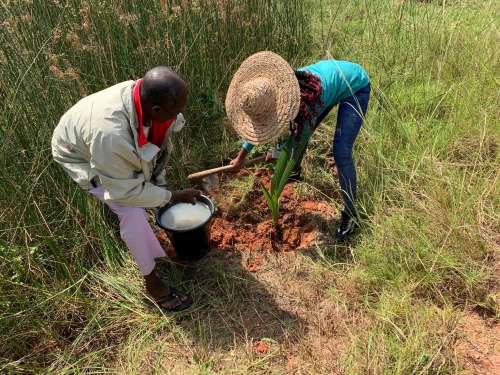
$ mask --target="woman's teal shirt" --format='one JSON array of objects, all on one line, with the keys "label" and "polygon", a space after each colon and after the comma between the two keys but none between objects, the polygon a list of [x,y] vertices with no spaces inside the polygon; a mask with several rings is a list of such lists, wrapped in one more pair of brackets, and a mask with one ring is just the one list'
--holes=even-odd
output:
[{"label": "woman's teal shirt", "polygon": [[[322,87],[322,92],[321,99],[322,103],[317,112],[320,113],[327,107],[333,106],[350,96],[352,96],[355,92],[369,84],[369,78],[365,70],[359,65],[348,61],[332,60],[323,60],[314,64],[297,69],[297,70],[310,72],[320,78]],[[302,138],[309,138],[312,133],[310,127],[306,124],[303,130]],[[242,147],[249,153],[253,148],[253,144],[247,142],[243,142]]]}]

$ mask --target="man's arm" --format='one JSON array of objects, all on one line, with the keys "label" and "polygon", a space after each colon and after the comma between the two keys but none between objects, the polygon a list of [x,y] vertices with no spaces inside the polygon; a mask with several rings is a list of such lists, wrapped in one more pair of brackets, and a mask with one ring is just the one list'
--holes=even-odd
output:
[{"label": "man's arm", "polygon": [[133,146],[124,136],[104,130],[97,133],[91,143],[91,166],[97,173],[102,184],[106,191],[104,195],[105,201],[110,201],[122,204],[127,206],[148,207],[156,207],[163,206],[171,200],[172,193],[165,188],[156,186],[151,183],[146,181],[141,169],[141,162]]}]

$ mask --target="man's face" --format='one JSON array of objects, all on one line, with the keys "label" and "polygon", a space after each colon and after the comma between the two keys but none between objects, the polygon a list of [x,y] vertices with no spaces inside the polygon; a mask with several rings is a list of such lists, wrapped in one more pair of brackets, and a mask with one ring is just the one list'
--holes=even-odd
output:
[{"label": "man's face", "polygon": [[152,119],[158,122],[163,122],[167,120],[171,119],[175,117],[184,110],[187,102],[187,95],[183,95],[178,97],[176,102],[172,105],[171,103],[164,103],[161,105],[157,105],[153,106],[152,111]]}]

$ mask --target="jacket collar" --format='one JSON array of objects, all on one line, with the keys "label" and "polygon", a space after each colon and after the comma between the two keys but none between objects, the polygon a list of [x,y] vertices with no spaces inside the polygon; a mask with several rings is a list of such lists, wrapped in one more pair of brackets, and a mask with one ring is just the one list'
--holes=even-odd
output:
[{"label": "jacket collar", "polygon": [[137,82],[132,80],[130,88],[123,93],[123,101],[126,109],[129,115],[129,122],[131,130],[133,135],[135,148],[138,155],[142,160],[149,162],[156,156],[161,149],[153,143],[148,142],[144,146],[140,147],[139,144],[139,133],[138,131],[139,121],[137,113],[135,109],[133,97],[133,91]]}]

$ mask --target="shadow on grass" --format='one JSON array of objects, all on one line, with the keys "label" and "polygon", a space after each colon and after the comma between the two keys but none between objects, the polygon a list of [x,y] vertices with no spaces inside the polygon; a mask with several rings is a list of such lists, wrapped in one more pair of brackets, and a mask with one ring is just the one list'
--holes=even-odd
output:
[{"label": "shadow on grass", "polygon": [[243,346],[250,342],[263,339],[281,344],[297,342],[305,334],[306,324],[298,317],[280,308],[275,302],[275,296],[271,295],[266,287],[244,268],[241,253],[213,251],[195,265],[189,273],[185,272],[182,277],[186,287],[193,296],[195,303],[191,311],[178,319],[178,323],[193,339],[201,348],[211,351],[228,350],[236,346]]}]

